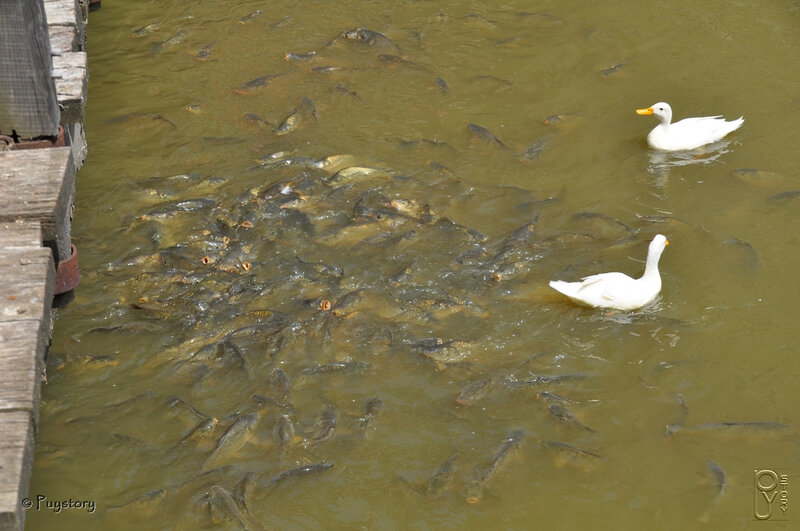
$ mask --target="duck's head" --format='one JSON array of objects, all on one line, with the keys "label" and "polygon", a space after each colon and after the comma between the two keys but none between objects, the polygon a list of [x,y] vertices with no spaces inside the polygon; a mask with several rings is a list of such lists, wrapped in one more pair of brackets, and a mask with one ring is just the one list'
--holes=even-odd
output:
[{"label": "duck's head", "polygon": [[670,124],[672,117],[672,111],[670,105],[664,102],[659,102],[646,109],[637,109],[636,113],[640,115],[653,115],[657,117],[661,123]]},{"label": "duck's head", "polygon": [[658,259],[665,248],[670,243],[664,235],[658,234],[653,239],[649,245],[648,250],[648,261],[650,257],[654,257]]}]

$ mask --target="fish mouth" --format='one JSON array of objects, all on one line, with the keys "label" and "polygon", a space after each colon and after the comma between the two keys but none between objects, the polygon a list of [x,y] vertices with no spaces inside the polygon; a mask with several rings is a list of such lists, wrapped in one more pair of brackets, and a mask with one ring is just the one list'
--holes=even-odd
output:
[{"label": "fish mouth", "polygon": [[649,108],[643,109],[638,109],[637,108],[636,113],[640,115],[653,115],[653,109],[654,108],[650,107]]}]

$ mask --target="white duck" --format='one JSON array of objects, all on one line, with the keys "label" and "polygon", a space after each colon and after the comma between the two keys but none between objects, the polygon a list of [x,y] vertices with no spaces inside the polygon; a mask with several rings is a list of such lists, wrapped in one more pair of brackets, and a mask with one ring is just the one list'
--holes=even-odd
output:
[{"label": "white duck", "polygon": [[666,151],[692,150],[707,144],[718,141],[731,132],[739,128],[744,121],[743,116],[733,121],[727,121],[720,116],[698,117],[684,119],[675,123],[671,123],[672,115],[672,110],[669,104],[660,101],[647,109],[637,109],[636,113],[640,115],[654,115],[660,120],[660,124],[653,129],[647,136],[648,144],[653,148]]},{"label": "white duck", "polygon": [[604,273],[585,277],[580,282],[550,281],[550,287],[569,297],[572,301],[583,306],[609,308],[625,311],[635,310],[644,306],[656,298],[661,289],[661,280],[658,268],[658,263],[663,250],[669,243],[666,237],[660,234],[655,236],[649,245],[645,270],[641,278],[635,279],[619,272]]}]

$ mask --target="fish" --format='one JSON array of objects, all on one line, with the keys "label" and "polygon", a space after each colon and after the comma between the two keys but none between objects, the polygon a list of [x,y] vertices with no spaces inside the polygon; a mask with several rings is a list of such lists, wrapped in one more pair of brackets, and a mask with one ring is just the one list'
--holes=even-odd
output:
[{"label": "fish", "polygon": [[296,260],[303,270],[309,273],[316,273],[325,277],[333,279],[341,279],[343,275],[343,269],[334,265],[329,265],[322,262],[316,262],[306,261],[297,256],[296,255]]},{"label": "fish", "polygon": [[381,47],[389,47],[393,46],[393,42],[389,38],[382,34],[365,28],[356,28],[345,32],[341,35],[346,39],[353,40],[358,40],[372,46]]},{"label": "fish", "polygon": [[250,516],[248,501],[252,496],[252,494],[256,487],[255,476],[253,472],[247,472],[235,487],[232,496],[238,507],[242,510],[245,515]]},{"label": "fish", "polygon": [[204,464],[204,469],[208,469],[214,464],[232,455],[242,448],[249,440],[259,419],[258,413],[253,413],[240,416],[226,431],[220,438]]},{"label": "fish", "polygon": [[487,467],[482,471],[476,473],[475,479],[471,481],[467,487],[466,496],[466,501],[471,504],[478,503],[482,498],[487,485],[493,477],[495,473],[506,460],[512,451],[521,445],[525,435],[521,430],[517,430],[510,433],[499,445]]},{"label": "fish", "polygon": [[436,498],[445,488],[451,484],[455,472],[454,465],[459,453],[454,453],[447,458],[437,469],[429,479],[419,484],[412,484],[400,475],[399,479],[408,485],[414,491],[430,499]]},{"label": "fish", "polygon": [[307,61],[313,59],[317,54],[316,50],[311,52],[301,53],[287,52],[284,57],[288,61]]},{"label": "fish", "polygon": [[164,122],[174,129],[177,129],[177,125],[163,115],[159,114],[140,112],[135,112],[122,115],[119,115],[106,120],[105,124],[111,124],[116,123],[133,121],[137,119],[142,118],[152,121],[160,122]]},{"label": "fish", "polygon": [[89,365],[96,368],[116,367],[119,363],[119,359],[112,356],[105,355],[83,354],[74,354],[69,356],[68,360],[72,364]]},{"label": "fish", "polygon": [[283,446],[295,440],[295,433],[294,426],[288,414],[283,414],[277,420],[273,428],[273,437],[279,446]]},{"label": "fish", "polygon": [[[265,126],[273,127],[270,123],[262,117],[258,115],[251,112],[246,112],[243,116],[245,121],[262,126],[267,127]],[[261,162],[260,158],[258,162]]]},{"label": "fish", "polygon": [[578,402],[576,401],[561,395],[547,391],[543,391],[536,394],[536,398],[543,401],[552,402],[557,402],[567,404],[578,404]]},{"label": "fish", "polygon": [[206,419],[201,421],[193,428],[179,441],[178,445],[184,445],[199,439],[203,439],[213,434],[218,424],[218,419],[215,417],[209,417]]},{"label": "fish", "polygon": [[454,466],[455,462],[458,457],[459,453],[454,453],[445,460],[437,469],[431,477],[424,484],[421,489],[422,493],[429,498],[434,498],[451,482],[454,476]]},{"label": "fish", "polygon": [[717,497],[721,496],[725,491],[727,487],[727,482],[726,475],[723,469],[716,463],[710,460],[706,460],[705,463],[714,478],[717,489]]},{"label": "fish", "polygon": [[477,124],[469,123],[467,126],[467,130],[480,140],[488,144],[493,145],[498,145],[502,147],[506,147],[498,138],[487,129]]},{"label": "fish", "polygon": [[758,267],[759,261],[759,257],[757,252],[750,243],[735,237],[723,240],[722,244],[733,247],[740,250],[743,256],[743,264],[750,269],[754,269]]},{"label": "fish", "polygon": [[588,376],[581,374],[565,374],[563,375],[534,375],[532,378],[524,380],[519,380],[512,376],[507,377],[505,380],[506,385],[513,388],[528,386],[534,386],[552,384],[558,384],[566,382],[580,381],[586,379]]},{"label": "fish", "polygon": [[338,412],[333,405],[326,405],[323,409],[315,422],[314,428],[310,438],[305,443],[305,447],[316,446],[331,438],[336,429]]},{"label": "fish", "polygon": [[363,415],[358,420],[358,429],[361,433],[365,433],[372,421],[383,408],[383,403],[378,397],[373,397],[366,402]]},{"label": "fish", "polygon": [[336,300],[331,309],[333,315],[337,317],[341,317],[345,315],[346,311],[359,302],[363,297],[363,290],[358,289],[349,292]]},{"label": "fish", "polygon": [[276,367],[271,373],[267,383],[267,387],[271,395],[280,403],[284,403],[289,398],[291,391],[291,381],[285,371]]},{"label": "fish", "polygon": [[595,434],[596,431],[580,422],[574,414],[566,408],[558,404],[551,404],[548,409],[552,416],[566,424],[577,426]]},{"label": "fish", "polygon": [[378,58],[388,63],[399,64],[417,68],[420,66],[418,64],[403,58],[397,55],[391,54],[379,54]]},{"label": "fish", "polygon": [[619,71],[627,65],[626,61],[621,63],[615,64],[608,68],[604,69],[600,72],[601,76],[607,77]]},{"label": "fish", "polygon": [[446,81],[442,78],[441,77],[437,77],[435,81],[436,85],[443,94],[447,94],[449,91],[449,86]]},{"label": "fish", "polygon": [[477,400],[482,397],[487,393],[489,385],[492,381],[492,378],[486,378],[469,383],[463,387],[456,399],[457,403],[464,406],[471,405]]},{"label": "fish", "polygon": [[133,37],[140,37],[156,31],[160,28],[161,24],[159,23],[151,23],[137,29],[133,31]]},{"label": "fish", "polygon": [[205,59],[210,55],[213,48],[216,42],[210,42],[204,46],[196,52],[196,57],[200,59]]},{"label": "fish", "polygon": [[605,461],[605,458],[595,453],[581,449],[569,444],[558,441],[546,440],[541,440],[540,445],[557,454],[556,465],[560,467],[567,462],[565,459],[569,459],[574,465],[592,466],[598,461]]},{"label": "fish", "polygon": [[521,154],[521,158],[527,161],[531,161],[538,158],[544,148],[549,142],[552,137],[548,136],[549,137],[544,137],[537,140],[528,147],[526,151]]},{"label": "fish", "polygon": [[232,494],[226,489],[218,485],[212,485],[200,501],[207,508],[209,517],[212,523],[216,525],[222,524],[228,522],[237,524],[246,530],[264,529],[262,526],[243,513],[239,506],[233,498]]},{"label": "fish", "polygon": [[[719,500],[724,494],[727,488],[727,480],[725,472],[720,465],[710,460],[706,460],[705,462],[707,469],[712,473],[717,491],[711,503],[712,505],[719,501]],[[702,522],[706,522],[710,520],[711,512],[711,506],[697,519]]]},{"label": "fish", "polygon": [[350,89],[343,83],[339,83],[334,87],[334,91],[343,93],[349,95],[358,101],[363,103],[364,101],[356,92]]},{"label": "fish", "polygon": [[270,407],[279,410],[290,412],[294,410],[291,404],[280,403],[271,397],[264,395],[258,393],[250,395],[252,399],[263,408]]},{"label": "fish", "polygon": [[565,113],[561,114],[555,114],[547,116],[542,119],[542,123],[546,125],[552,125],[560,123],[566,120],[571,116],[578,114],[576,113]]},{"label": "fish", "polygon": [[182,29],[180,31],[172,35],[163,41],[157,44],[153,48],[153,52],[156,52],[162,49],[171,47],[176,46],[182,43],[184,38],[186,34]]},{"label": "fish", "polygon": [[467,341],[457,340],[444,341],[436,339],[437,342],[419,347],[423,355],[439,363],[452,363],[460,361],[464,359],[470,355],[470,349],[471,343]]},{"label": "fish", "polygon": [[238,20],[239,25],[240,24],[245,24],[253,20],[262,14],[260,10],[256,10],[250,13],[249,13]]},{"label": "fish", "polygon": [[335,65],[322,65],[320,66],[312,67],[311,70],[312,72],[325,74],[342,71],[347,69],[346,67]]},{"label": "fish", "polygon": [[275,135],[284,135],[292,131],[300,124],[301,120],[301,116],[297,109],[292,109],[289,114],[281,123],[275,130]]},{"label": "fish", "polygon": [[304,476],[323,472],[332,469],[335,465],[335,463],[327,463],[323,461],[321,462],[307,465],[284,471],[274,476],[268,481],[267,486],[272,487],[285,480],[292,477]]},{"label": "fish", "polygon": [[337,372],[356,372],[363,371],[371,367],[369,363],[358,361],[344,361],[342,362],[333,362],[312,367],[308,367],[301,370],[298,374],[305,375],[327,374]]},{"label": "fish", "polygon": [[762,170],[753,168],[739,168],[731,171],[732,175],[738,178],[742,181],[752,185],[765,185],[780,186],[787,182],[787,179],[782,175],[778,173],[766,170]]},{"label": "fish", "polygon": [[272,81],[278,78],[283,76],[285,74],[272,74],[258,77],[246,82],[234,90],[240,94],[244,94],[248,93],[252,89],[261,87],[269,85]]},{"label": "fish", "polygon": [[134,507],[138,510],[142,510],[144,508],[151,508],[167,497],[168,491],[166,488],[159,488],[145,493],[120,504],[113,505],[109,505],[107,509],[118,509],[128,507]]},{"label": "fish", "polygon": [[313,100],[307,97],[303,97],[299,105],[300,109],[305,115],[310,116],[315,120],[319,120],[319,114],[316,106]]},{"label": "fish", "polygon": [[769,201],[782,201],[794,199],[800,196],[800,190],[794,190],[790,191],[787,191],[773,195],[773,196],[769,197]]},{"label": "fish", "polygon": [[676,401],[680,407],[681,411],[680,415],[678,419],[673,425],[682,425],[689,413],[689,409],[685,402],[684,398],[682,394],[678,393],[676,396]]},{"label": "fish", "polygon": [[788,429],[788,425],[776,422],[763,421],[765,422],[756,421],[758,422],[730,422],[706,423],[694,425],[668,424],[666,428],[665,436],[670,436],[680,432],[715,432],[728,433],[751,432],[780,431]]}]

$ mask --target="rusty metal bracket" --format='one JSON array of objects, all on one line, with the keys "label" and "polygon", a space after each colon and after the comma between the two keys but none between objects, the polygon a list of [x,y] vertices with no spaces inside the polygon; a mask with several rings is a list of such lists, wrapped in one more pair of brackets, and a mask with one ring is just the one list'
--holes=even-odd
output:
[{"label": "rusty metal bracket", "polygon": [[70,257],[58,263],[56,269],[56,283],[54,291],[54,295],[62,294],[73,290],[79,283],[80,279],[79,275],[78,254],[77,249],[74,244],[71,244],[71,253]]},{"label": "rusty metal bracket", "polygon": [[15,150],[34,149],[56,147],[61,147],[65,146],[65,134],[63,126],[59,125],[57,136],[25,141],[16,141],[11,137],[4,135],[0,135],[0,150]]}]

